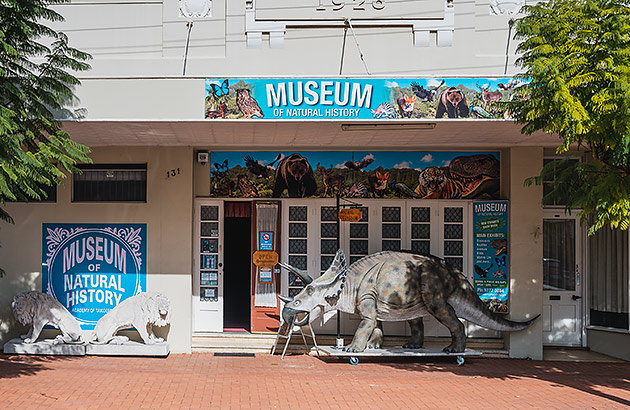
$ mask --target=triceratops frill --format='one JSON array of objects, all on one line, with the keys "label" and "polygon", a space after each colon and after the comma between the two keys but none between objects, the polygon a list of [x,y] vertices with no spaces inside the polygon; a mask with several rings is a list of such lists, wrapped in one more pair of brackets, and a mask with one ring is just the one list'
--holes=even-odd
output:
[{"label": "triceratops frill", "polygon": [[294,297],[280,297],[285,303],[283,310],[284,323],[281,332],[285,333],[291,325],[303,325],[329,311],[336,310],[360,315],[361,321],[350,344],[344,350],[352,352],[362,352],[368,347],[380,348],[383,335],[379,321],[408,321],[411,328],[411,340],[402,347],[422,348],[424,333],[422,317],[431,315],[450,330],[453,342],[443,350],[447,352],[464,352],[466,344],[464,326],[458,316],[483,327],[498,331],[517,331],[527,328],[539,315],[525,322],[510,321],[488,309],[480,299],[464,275],[437,257],[420,255],[410,252],[385,251],[366,256],[348,267],[344,252],[339,249],[332,264],[322,276],[314,280],[307,274],[283,263],[279,265],[301,277],[306,286]]}]

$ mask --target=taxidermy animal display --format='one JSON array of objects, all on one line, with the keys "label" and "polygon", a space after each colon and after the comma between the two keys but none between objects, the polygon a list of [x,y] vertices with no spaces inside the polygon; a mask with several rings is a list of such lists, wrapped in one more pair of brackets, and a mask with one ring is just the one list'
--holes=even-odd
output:
[{"label": "taxidermy animal display", "polygon": [[36,342],[42,330],[45,325],[51,325],[59,329],[62,334],[55,339],[58,342],[69,343],[83,343],[82,331],[78,322],[62,304],[50,295],[36,291],[26,291],[15,295],[12,302],[12,309],[15,317],[18,322],[25,326],[31,326],[27,334],[21,337],[25,343],[32,343]]},{"label": "taxidermy animal display", "polygon": [[334,194],[334,188],[337,188],[337,192],[341,194],[343,187],[346,178],[342,175],[333,175],[332,170],[328,170],[323,167],[321,167],[318,162],[316,169],[320,172],[322,176],[322,180],[325,188],[324,197],[327,197],[329,190],[332,197]]},{"label": "taxidermy animal display", "polygon": [[254,98],[250,96],[250,90],[246,89],[238,89],[236,97],[236,103],[243,116],[248,119],[254,117],[263,118],[264,115],[257,102]]},{"label": "taxidermy animal display", "polygon": [[294,325],[302,326],[329,311],[336,310],[360,315],[361,320],[352,341],[344,350],[352,352],[363,352],[367,347],[378,348],[382,345],[383,334],[378,321],[409,321],[412,333],[410,342],[403,347],[420,348],[424,340],[422,317],[432,315],[451,332],[452,343],[442,350],[446,352],[464,352],[466,345],[464,325],[457,317],[468,320],[478,325],[497,331],[517,331],[527,328],[538,316],[524,322],[514,322],[490,311],[477,295],[463,274],[437,257],[420,255],[409,252],[399,252],[385,251],[366,256],[348,267],[344,252],[339,249],[332,264],[323,275],[314,280],[308,274],[281,262],[282,267],[299,276],[306,285],[295,297],[280,297],[285,303],[282,314],[284,322],[280,331],[284,333]]},{"label": "taxidermy animal display", "polygon": [[448,118],[454,118],[469,117],[469,109],[464,95],[461,90],[455,87],[451,87],[441,92],[436,109],[436,118],[442,118],[445,113],[447,114]]},{"label": "taxidermy animal display", "polygon": [[93,332],[91,343],[98,344],[104,344],[109,343],[120,344],[129,340],[124,336],[116,336],[116,333],[121,329],[131,326],[137,330],[145,344],[152,344],[164,342],[164,340],[155,336],[153,332],[153,326],[163,327],[170,323],[171,308],[171,304],[169,299],[161,293],[153,292],[143,292],[126,299],[119,304],[102,317],[97,323]]},{"label": "taxidermy animal display", "polygon": [[379,105],[376,110],[371,110],[371,112],[373,116],[373,118],[397,118],[397,116],[396,112],[394,108],[391,104],[384,102]]},{"label": "taxidermy animal display", "polygon": [[399,107],[402,118],[411,118],[413,111],[416,98],[416,95],[409,97],[404,95],[396,100]]},{"label": "taxidermy animal display", "polygon": [[279,198],[285,189],[288,191],[288,196],[293,198],[308,197],[312,196],[317,191],[317,185],[312,168],[306,159],[296,152],[280,161],[276,170],[274,187],[273,192],[273,197]]},{"label": "taxidermy animal display", "polygon": [[427,89],[420,85],[416,82],[411,82],[410,86],[415,95],[421,100],[419,101],[428,102],[433,102],[438,88],[442,86],[446,82],[443,80],[438,86]]}]

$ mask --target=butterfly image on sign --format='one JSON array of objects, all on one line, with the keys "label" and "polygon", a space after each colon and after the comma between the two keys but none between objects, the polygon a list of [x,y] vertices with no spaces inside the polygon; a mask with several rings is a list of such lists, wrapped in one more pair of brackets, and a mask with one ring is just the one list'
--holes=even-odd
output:
[{"label": "butterfly image on sign", "polygon": [[229,83],[228,79],[226,79],[219,85],[213,83],[209,84],[210,88],[212,91],[213,96],[216,98],[220,98],[227,95],[230,92]]},{"label": "butterfly image on sign", "polygon": [[495,258],[495,262],[496,261],[498,267],[503,266],[504,266],[506,262],[506,258],[504,254],[502,257],[498,258],[499,257]]}]

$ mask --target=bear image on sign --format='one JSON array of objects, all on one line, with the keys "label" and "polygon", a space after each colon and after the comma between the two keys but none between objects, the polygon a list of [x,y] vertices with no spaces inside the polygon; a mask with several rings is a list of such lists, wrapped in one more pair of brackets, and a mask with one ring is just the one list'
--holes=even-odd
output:
[{"label": "bear image on sign", "polygon": [[51,325],[59,329],[62,334],[55,339],[55,343],[83,343],[82,331],[78,322],[62,304],[51,296],[42,292],[34,291],[25,291],[14,296],[12,303],[12,310],[17,321],[23,325],[27,326],[31,326],[27,334],[21,336],[25,343],[31,344],[36,342],[42,330],[45,325]]},{"label": "bear image on sign", "polygon": [[165,342],[164,340],[155,336],[152,327],[155,326],[163,327],[170,323],[171,304],[169,299],[161,293],[153,292],[144,292],[138,294],[123,301],[100,319],[97,323],[91,339],[91,343],[98,344],[104,344],[108,343],[121,344],[130,340],[124,336],[116,336],[117,332],[124,328],[132,326],[137,330],[144,343],[148,345]]}]

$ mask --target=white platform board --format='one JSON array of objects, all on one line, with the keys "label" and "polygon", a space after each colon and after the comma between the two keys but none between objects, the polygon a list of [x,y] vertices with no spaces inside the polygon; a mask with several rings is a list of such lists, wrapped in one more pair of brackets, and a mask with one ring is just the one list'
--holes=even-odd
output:
[{"label": "white platform board", "polygon": [[323,356],[350,357],[446,357],[451,356],[457,358],[467,356],[480,356],[484,353],[482,351],[467,349],[463,352],[455,353],[445,353],[440,346],[434,346],[418,349],[407,349],[400,347],[385,347],[378,349],[367,349],[363,352],[347,352],[332,346],[319,346],[320,354]]},{"label": "white platform board", "polygon": [[55,339],[46,339],[27,344],[20,338],[15,338],[5,343],[3,350],[5,354],[45,355],[64,356],[84,356],[86,352],[86,345],[83,343],[73,344],[55,343]]}]

